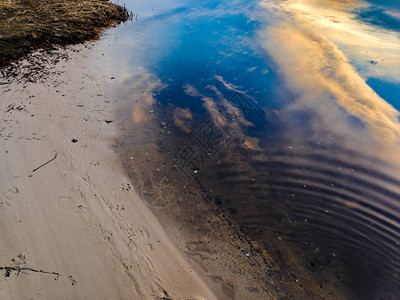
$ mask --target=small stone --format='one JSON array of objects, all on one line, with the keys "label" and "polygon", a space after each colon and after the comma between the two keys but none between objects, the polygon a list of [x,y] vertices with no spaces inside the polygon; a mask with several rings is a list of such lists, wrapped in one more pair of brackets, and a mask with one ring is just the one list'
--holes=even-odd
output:
[{"label": "small stone", "polygon": [[78,142],[78,140],[74,138],[74,139],[71,140],[71,142],[76,143]]}]

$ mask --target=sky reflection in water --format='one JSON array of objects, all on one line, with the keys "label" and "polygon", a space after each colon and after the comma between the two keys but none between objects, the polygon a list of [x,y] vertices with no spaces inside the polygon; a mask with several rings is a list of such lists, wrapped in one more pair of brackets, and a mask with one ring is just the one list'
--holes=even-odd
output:
[{"label": "sky reflection in water", "polygon": [[[239,210],[249,203],[246,195],[253,193],[258,209],[250,221],[238,212],[237,221],[241,226],[253,221],[264,230],[277,233],[300,245],[307,241],[329,253],[334,253],[347,264],[360,297],[393,296],[399,294],[400,250],[400,124],[399,119],[400,97],[400,6],[398,1],[386,1],[384,6],[373,2],[323,0],[255,1],[153,1],[147,2],[131,0],[126,3],[140,16],[137,21],[119,28],[115,33],[114,50],[116,56],[117,94],[126,99],[139,100],[132,115],[133,122],[139,124],[146,119],[141,110],[141,105],[159,102],[159,110],[168,112],[178,132],[195,132],[199,123],[209,120],[226,132],[237,134],[244,148],[254,153],[229,170],[209,169],[205,171],[210,178],[219,178],[221,197],[229,197],[234,208]],[[286,216],[277,230],[268,220],[270,208],[279,206]],[[242,173],[243,163],[251,167],[250,178],[256,178],[261,183],[257,191],[247,185]],[[237,92],[244,97],[248,110],[230,101]],[[241,190],[234,195],[227,195],[223,188],[234,185]]]}]

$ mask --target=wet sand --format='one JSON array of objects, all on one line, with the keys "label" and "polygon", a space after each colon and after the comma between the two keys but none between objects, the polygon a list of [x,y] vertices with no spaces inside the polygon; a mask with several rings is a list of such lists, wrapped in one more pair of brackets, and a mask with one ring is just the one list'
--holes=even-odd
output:
[{"label": "wet sand", "polygon": [[[3,243],[0,256],[2,272],[0,298],[15,299],[47,299],[51,298],[84,299],[275,299],[297,294],[301,297],[326,298],[338,295],[334,288],[327,286],[323,289],[310,277],[307,282],[300,282],[281,267],[269,253],[232,221],[230,210],[223,209],[200,183],[191,169],[184,170],[173,162],[174,148],[180,142],[168,130],[170,124],[159,123],[162,113],[150,103],[140,102],[141,114],[154,117],[139,118],[143,123],[132,122],[132,111],[135,117],[135,101],[125,102],[112,93],[113,78],[110,49],[112,30],[99,41],[52,52],[45,51],[33,54],[19,64],[8,77],[2,78],[1,93],[1,162],[0,239]],[[288,251],[282,254],[288,260],[295,255],[287,245],[280,245]]]},{"label": "wet sand", "polygon": [[[249,165],[251,155],[256,154],[245,147],[238,135],[224,136],[227,142],[220,151],[214,152],[209,148],[207,152],[194,139],[209,123],[201,124],[201,117],[194,115],[190,118],[179,109],[171,105],[170,109],[165,109],[159,102],[150,100],[157,88],[152,85],[151,91],[135,97],[138,101],[123,101],[124,95],[118,95],[124,104],[119,109],[124,116],[121,123],[123,133],[117,143],[122,160],[128,160],[124,166],[135,187],[166,229],[166,232],[177,247],[193,261],[201,277],[215,290],[219,291],[219,298],[230,299],[349,299],[349,291],[342,287],[342,281],[335,276],[341,271],[340,267],[331,267],[325,276],[317,276],[307,268],[308,257],[304,257],[306,253],[288,243],[277,234],[277,218],[282,218],[285,212],[278,206],[272,207],[271,212],[260,217],[258,211],[261,207],[255,200],[267,194],[266,185],[252,179],[254,174]],[[185,119],[186,133],[178,119],[178,115]],[[146,91],[147,87],[139,85],[134,88],[140,91]],[[243,186],[248,183],[252,186],[244,192]],[[270,228],[263,228],[267,222],[271,223]],[[127,92],[127,99],[134,93]]]},{"label": "wet sand", "polygon": [[[194,82],[160,78],[150,70],[133,67],[129,70],[129,59],[143,60],[139,51],[127,46],[130,35],[145,40],[149,38],[138,22],[136,31],[114,36],[110,29],[100,41],[50,53],[46,51],[32,55],[1,79],[0,136],[1,143],[0,206],[1,273],[0,298],[141,299],[366,299],[377,290],[392,284],[387,278],[397,273],[391,257],[397,253],[388,247],[386,260],[382,260],[381,249],[393,245],[393,238],[381,242],[379,233],[373,241],[360,239],[353,245],[360,232],[373,237],[368,218],[349,209],[363,211],[363,194],[375,189],[373,199],[395,199],[398,184],[377,167],[381,162],[357,152],[345,151],[345,142],[324,127],[318,126],[321,140],[309,139],[304,115],[249,104],[250,97],[233,99],[235,85],[213,72],[206,88],[191,86]],[[117,57],[120,47],[134,54]],[[379,228],[373,231],[390,229],[386,224],[377,222]],[[355,223],[359,218],[369,223]]]},{"label": "wet sand", "polygon": [[[119,134],[114,107],[116,99],[112,99],[108,88],[113,76],[110,72],[108,36],[103,36],[102,40],[93,44],[75,46],[54,54],[38,54],[37,61],[47,60],[47,65],[31,82],[21,74],[2,80],[0,100],[1,109],[0,130],[0,173],[0,265],[2,274],[0,282],[0,299],[216,299],[215,295],[193,270],[190,264],[165,235],[164,229],[133,187],[122,166],[114,144]],[[61,59],[66,52],[68,59]]]}]

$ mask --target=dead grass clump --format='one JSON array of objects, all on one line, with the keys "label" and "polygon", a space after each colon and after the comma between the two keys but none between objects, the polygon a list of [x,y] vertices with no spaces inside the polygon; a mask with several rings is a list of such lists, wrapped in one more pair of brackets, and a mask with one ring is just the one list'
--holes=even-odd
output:
[{"label": "dead grass clump", "polygon": [[10,62],[18,59],[39,48],[45,48],[55,44],[62,45],[79,43],[83,41],[97,38],[100,31],[110,26],[115,23],[119,23],[125,21],[129,18],[129,14],[126,9],[108,1],[80,0],[0,0],[0,68],[5,66]]}]

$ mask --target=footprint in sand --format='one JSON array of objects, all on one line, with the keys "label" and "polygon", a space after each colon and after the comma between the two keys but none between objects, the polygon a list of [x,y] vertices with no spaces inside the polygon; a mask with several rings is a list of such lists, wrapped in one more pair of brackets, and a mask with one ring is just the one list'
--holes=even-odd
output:
[{"label": "footprint in sand", "polygon": [[107,230],[104,230],[102,231],[103,235],[103,239],[106,241],[110,242],[113,236],[113,233],[111,231]]},{"label": "footprint in sand", "polygon": [[11,265],[16,268],[20,268],[25,267],[28,259],[26,254],[22,253],[19,254],[10,260]]},{"label": "footprint in sand", "polygon": [[15,187],[10,188],[7,192],[3,194],[8,200],[10,200],[14,199],[19,192],[19,189],[18,188],[14,186]]},{"label": "footprint in sand", "polygon": [[145,199],[147,204],[152,207],[158,209],[165,208],[175,202],[180,201],[180,198],[176,191],[173,187],[170,181],[169,177],[162,172],[157,172],[156,174],[152,174],[144,181],[142,185],[141,192],[143,199]]},{"label": "footprint in sand", "polygon": [[128,246],[131,248],[135,247],[135,243],[136,243],[140,240],[147,240],[150,238],[150,234],[148,230],[143,226],[139,225],[132,225],[132,224],[127,228],[128,236]]},{"label": "footprint in sand", "polygon": [[117,204],[115,209],[117,212],[119,216],[123,217],[125,214],[125,206],[120,204]]},{"label": "footprint in sand", "polygon": [[121,185],[123,186],[120,188],[124,191],[129,191],[133,188],[132,187],[129,183],[125,183]]}]

